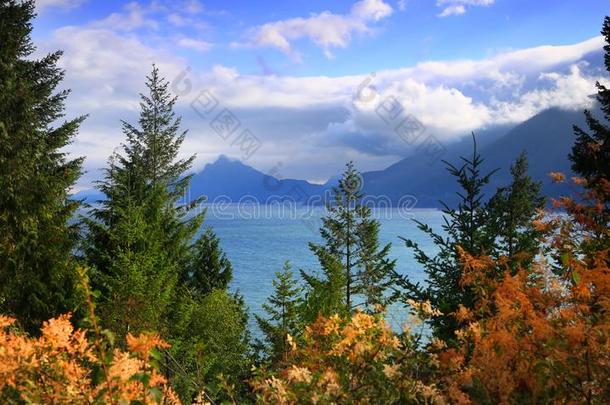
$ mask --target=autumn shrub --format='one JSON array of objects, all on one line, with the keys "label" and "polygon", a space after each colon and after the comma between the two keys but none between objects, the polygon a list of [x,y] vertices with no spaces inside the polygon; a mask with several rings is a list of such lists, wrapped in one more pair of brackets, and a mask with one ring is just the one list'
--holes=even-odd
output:
[{"label": "autumn shrub", "polygon": [[155,333],[127,334],[125,341],[126,350],[115,347],[115,338],[112,333],[101,328],[96,317],[93,295],[90,290],[86,269],[80,268],[78,272],[81,280],[81,286],[88,313],[84,318],[87,328],[75,329],[70,320],[72,314],[66,314],[44,322],[38,337],[32,337],[16,325],[16,320],[0,314],[0,399],[2,403],[114,404],[180,404],[179,400],[160,370],[161,350],[170,346]]},{"label": "autumn shrub", "polygon": [[41,330],[41,336],[35,338],[27,336],[14,326],[14,320],[5,316],[0,316],[0,397],[4,403],[51,403],[74,404],[92,403],[109,404],[142,403],[147,404],[159,403],[178,404],[177,399],[156,366],[157,349],[168,346],[156,334],[143,334],[137,337],[127,335],[127,351],[116,349],[102,355],[88,336],[86,331],[74,328],[69,319],[71,315],[67,314],[45,322]]},{"label": "autumn shrub", "polygon": [[419,355],[416,349],[416,343],[410,334],[400,337],[393,332],[380,314],[373,315],[357,312],[347,319],[338,316],[320,317],[305,330],[303,342],[299,344],[289,336],[287,341],[291,347],[288,359],[278,371],[258,370],[252,384],[259,402],[284,404],[301,403],[402,403],[431,401],[439,395],[434,386],[424,384],[417,378]]},{"label": "autumn shrub", "polygon": [[[438,368],[439,385],[452,403],[606,403],[610,395],[610,272],[608,250],[608,226],[603,222],[604,206],[597,189],[594,194],[587,192],[577,201],[566,197],[554,202],[555,206],[564,210],[562,215],[543,216],[535,221],[538,228],[545,233],[545,248],[534,266],[527,269],[522,268],[512,276],[508,270],[502,279],[492,277],[494,270],[503,265],[502,260],[493,260],[489,257],[474,257],[461,250],[461,256],[464,267],[462,282],[477,292],[477,304],[473,310],[462,308],[454,314],[462,326],[456,333],[460,343],[457,347],[432,353]],[[556,181],[564,181],[564,177],[554,172],[553,176]],[[575,179],[575,183],[582,183],[582,179]]]}]

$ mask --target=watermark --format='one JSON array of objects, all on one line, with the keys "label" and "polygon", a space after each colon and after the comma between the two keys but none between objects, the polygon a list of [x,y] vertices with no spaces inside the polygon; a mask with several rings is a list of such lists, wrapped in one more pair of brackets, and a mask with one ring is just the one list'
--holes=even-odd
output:
[{"label": "watermark", "polygon": [[[246,161],[252,157],[262,146],[261,140],[249,129],[244,126],[241,121],[227,106],[223,105],[210,89],[202,89],[190,102],[190,107],[198,116],[207,122],[211,130],[215,133],[222,139],[239,150],[242,160]],[[179,96],[184,97],[189,96],[193,90],[193,86],[189,76],[191,69],[188,67],[172,80],[171,87],[172,91]]]},{"label": "watermark", "polygon": [[[428,158],[428,162],[430,165],[441,159],[445,153],[446,149],[442,142],[433,134],[428,133],[424,124],[413,115],[406,113],[405,109],[398,99],[392,95],[388,95],[379,102],[375,107],[375,111],[379,118],[401,139],[408,145],[415,147],[417,151],[424,153]],[[375,100],[381,96],[376,87],[372,84],[377,74],[372,73],[360,83],[353,99],[366,104],[376,101]]]},{"label": "watermark", "polygon": [[[328,215],[334,200],[334,194],[330,189],[322,193],[309,196],[304,202],[299,192],[289,195],[284,194],[271,195],[263,199],[250,195],[245,195],[236,200],[226,195],[219,195],[210,201],[202,202],[190,210],[191,214],[206,212],[216,220],[247,220],[270,219],[293,220],[301,221],[308,230],[317,233],[323,218]],[[364,196],[359,203],[363,206],[370,208],[371,212],[371,218],[376,220],[413,219],[417,200],[414,196],[408,195],[404,196],[395,204],[389,196]],[[295,186],[295,190],[300,188]]]},{"label": "watermark", "polygon": [[[263,187],[267,192],[268,196],[262,200],[250,195],[244,195],[236,201],[225,195],[216,196],[212,201],[190,200],[190,189],[185,190],[183,204],[189,212],[200,213],[206,210],[217,220],[254,219],[267,219],[274,218],[300,220],[311,231],[316,234],[322,223],[321,219],[335,203],[334,191],[328,188],[322,190],[314,185],[308,187],[299,182],[286,182],[282,174],[283,163],[279,162],[263,178]],[[239,117],[208,88],[195,93],[191,75],[191,68],[187,67],[175,77],[171,84],[172,92],[181,97],[190,97],[189,106],[209,127],[218,137],[240,151],[242,160],[246,161],[261,149],[262,142],[242,121]],[[395,97],[390,96],[381,101],[375,108],[377,115],[388,125],[392,126],[399,137],[410,145],[414,145],[431,157],[444,153],[444,146],[432,135],[422,138],[427,129],[414,116],[404,114],[404,108]],[[412,219],[417,200],[414,196],[406,195],[396,201],[385,195],[365,195],[358,203],[371,209],[372,216],[377,219],[388,219],[395,218]],[[375,77],[374,73],[362,82],[356,95],[359,100],[367,103],[372,102],[380,95],[372,83]],[[358,192],[364,190],[364,178],[359,175],[342,181],[342,187],[348,192]]]}]

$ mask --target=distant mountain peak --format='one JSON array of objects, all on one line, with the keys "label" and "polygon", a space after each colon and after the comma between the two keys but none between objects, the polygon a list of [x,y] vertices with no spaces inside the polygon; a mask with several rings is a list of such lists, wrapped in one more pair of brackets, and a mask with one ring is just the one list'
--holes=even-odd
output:
[{"label": "distant mountain peak", "polygon": [[218,158],[211,164],[224,163],[242,163],[237,159],[231,158],[226,155],[222,154],[218,156]]},{"label": "distant mountain peak", "polygon": [[277,178],[256,169],[236,159],[231,158],[225,155],[221,155],[213,162],[208,164],[198,173],[194,175],[191,181],[191,196],[206,195],[211,202],[217,197],[230,198],[235,203],[245,196],[254,197],[263,202],[272,197],[290,196],[299,200],[312,195],[320,195],[324,189],[324,185],[312,184],[303,180]]}]

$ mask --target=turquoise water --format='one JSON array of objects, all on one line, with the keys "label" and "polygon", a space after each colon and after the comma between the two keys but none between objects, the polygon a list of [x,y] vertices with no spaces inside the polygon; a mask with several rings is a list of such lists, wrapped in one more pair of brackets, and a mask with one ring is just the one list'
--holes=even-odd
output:
[{"label": "turquoise water", "polygon": [[[212,227],[221,240],[221,245],[233,264],[234,276],[231,288],[239,291],[244,297],[251,313],[262,314],[261,305],[272,292],[272,282],[275,272],[281,270],[284,262],[289,259],[296,275],[301,268],[309,272],[319,268],[316,258],[309,250],[308,243],[321,241],[318,230],[324,210],[320,207],[314,210],[306,209],[283,210],[279,207],[251,207],[227,206],[220,209],[209,206],[205,223]],[[411,251],[405,247],[399,236],[415,239],[425,251],[435,253],[435,248],[431,241],[416,228],[413,218],[426,223],[436,230],[440,230],[442,219],[440,211],[429,209],[415,209],[407,213],[391,208],[373,209],[373,216],[381,222],[380,238],[381,244],[392,243],[391,257],[397,259],[397,270],[402,274],[408,275],[415,280],[423,280],[423,273],[421,267],[414,259]],[[388,321],[395,327],[399,327],[406,315],[403,309],[396,307],[389,310]],[[255,323],[251,316],[251,326],[256,335]]]}]

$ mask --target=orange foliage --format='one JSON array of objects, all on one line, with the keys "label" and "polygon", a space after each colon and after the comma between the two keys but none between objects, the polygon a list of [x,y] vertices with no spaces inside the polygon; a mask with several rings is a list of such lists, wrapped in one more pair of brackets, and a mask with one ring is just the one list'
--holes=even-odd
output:
[{"label": "orange foliage", "polygon": [[564,174],[560,172],[551,172],[550,174],[549,172],[549,177],[551,177],[552,181],[556,183],[561,183],[565,181],[565,174]]},{"label": "orange foliage", "polygon": [[610,270],[607,243],[596,243],[590,248],[592,238],[597,238],[608,229],[596,219],[600,214],[599,203],[577,202],[564,197],[556,203],[569,214],[560,219],[556,217],[546,221],[538,219],[538,227],[549,231],[548,252],[558,260],[554,267],[541,258],[531,269],[522,269],[512,276],[508,271],[500,281],[490,275],[499,263],[487,257],[475,258],[462,251],[464,266],[463,284],[471,286],[485,286],[473,312],[462,308],[455,315],[464,327],[457,333],[460,343],[457,348],[437,351],[431,355],[438,359],[440,384],[451,402],[462,403],[493,401],[504,403],[604,403],[610,396]]},{"label": "orange foliage", "polygon": [[[128,337],[130,351],[126,352],[116,349],[108,359],[102,359],[96,351],[95,346],[87,338],[85,330],[74,330],[68,314],[45,322],[40,338],[31,338],[21,333],[13,326],[14,320],[5,316],[0,316],[0,397],[6,399],[13,398],[15,402],[40,403],[103,403],[120,404],[135,401],[147,404],[159,403],[178,404],[179,400],[169,387],[166,380],[150,362],[152,352],[155,347],[168,347],[157,335],[142,335],[136,338],[132,336]],[[94,370],[104,368],[108,371],[102,376],[97,376]]]},{"label": "orange foliage", "polygon": [[[456,332],[457,343],[450,346],[432,337],[424,350],[418,350],[415,338],[407,332],[399,340],[389,329],[380,315],[357,313],[349,320],[334,316],[319,319],[307,329],[302,346],[293,343],[291,356],[278,372],[261,371],[252,383],[262,402],[292,404],[307,398],[313,403],[397,403],[430,402],[468,404],[473,403],[607,403],[610,393],[610,266],[608,229],[603,204],[610,190],[606,185],[589,192],[578,202],[565,196],[554,203],[568,214],[550,215],[541,211],[535,220],[535,227],[543,232],[540,258],[529,267],[516,270],[508,267],[505,258],[474,257],[458,247],[463,269],[461,284],[475,292],[473,309],[461,306],[453,315],[462,327]],[[423,318],[439,316],[439,312],[427,303],[408,302],[414,313]],[[557,180],[563,181],[564,177],[556,175]]]},{"label": "orange foliage", "polygon": [[439,395],[434,385],[425,385],[416,379],[414,373],[414,365],[410,364],[416,355],[409,341],[401,341],[391,330],[381,315],[373,315],[357,312],[349,320],[343,319],[336,315],[326,318],[320,317],[306,329],[303,345],[294,345],[287,363],[276,373],[261,370],[251,384],[258,394],[258,399],[264,403],[292,404],[299,403],[389,403],[412,401],[419,397],[422,401],[431,400]]}]

